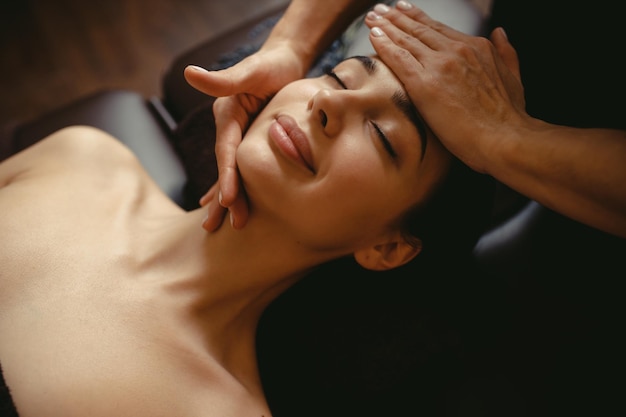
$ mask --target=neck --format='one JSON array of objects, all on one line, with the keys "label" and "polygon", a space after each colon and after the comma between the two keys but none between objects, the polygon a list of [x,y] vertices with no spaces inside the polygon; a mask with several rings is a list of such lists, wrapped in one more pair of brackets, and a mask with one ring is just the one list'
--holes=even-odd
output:
[{"label": "neck", "polygon": [[158,232],[157,241],[152,244],[153,250],[150,256],[162,268],[173,269],[171,277],[174,282],[195,283],[194,289],[204,300],[205,307],[220,304],[226,299],[231,303],[239,302],[252,305],[260,303],[259,307],[263,308],[277,296],[301,277],[308,270],[320,262],[319,256],[308,254],[293,243],[284,238],[284,234],[278,233],[270,226],[264,227],[251,220],[244,230],[235,230],[226,222],[217,232],[208,233],[201,227],[202,219],[205,214],[205,208],[183,214]]},{"label": "neck", "polygon": [[206,209],[199,209],[191,212],[178,214],[166,219],[158,218],[143,233],[137,248],[149,248],[140,261],[141,267],[175,304],[183,323],[192,323],[192,334],[203,339],[200,344],[211,351],[211,356],[221,361],[226,368],[238,367],[243,358],[254,358],[254,341],[258,321],[264,309],[278,296],[297,281],[310,269],[324,260],[307,253],[262,222],[256,222],[252,218],[243,230],[234,230],[227,222],[216,232],[209,234],[200,226]]}]

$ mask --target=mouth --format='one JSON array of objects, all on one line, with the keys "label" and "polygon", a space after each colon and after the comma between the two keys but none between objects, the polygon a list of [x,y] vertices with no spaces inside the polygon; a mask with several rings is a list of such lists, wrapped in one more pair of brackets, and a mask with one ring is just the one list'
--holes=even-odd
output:
[{"label": "mouth", "polygon": [[271,125],[269,130],[269,134],[271,138],[278,147],[286,156],[305,167],[313,173],[315,173],[312,154],[308,139],[306,135],[300,128],[297,123],[292,117],[285,115],[278,115],[275,120]]}]

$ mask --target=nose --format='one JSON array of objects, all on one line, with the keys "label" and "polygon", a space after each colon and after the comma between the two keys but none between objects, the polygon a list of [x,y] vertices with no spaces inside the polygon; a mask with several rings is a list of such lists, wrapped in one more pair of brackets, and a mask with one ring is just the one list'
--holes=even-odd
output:
[{"label": "nose", "polygon": [[345,99],[347,95],[345,91],[340,90],[320,89],[316,94],[311,97],[309,104],[309,108],[311,116],[314,120],[322,129],[328,137],[334,137],[341,132],[344,122],[345,113],[347,106]]}]

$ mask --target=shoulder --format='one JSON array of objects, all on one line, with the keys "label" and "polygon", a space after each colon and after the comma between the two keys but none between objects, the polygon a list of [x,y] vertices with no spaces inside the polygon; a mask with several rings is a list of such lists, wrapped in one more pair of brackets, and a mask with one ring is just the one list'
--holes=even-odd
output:
[{"label": "shoulder", "polygon": [[99,161],[136,163],[136,159],[132,152],[121,142],[111,135],[104,131],[90,126],[72,126],[60,130],[43,139],[39,144],[48,156],[53,155],[61,158],[66,162],[86,162],[90,164]]},{"label": "shoulder", "polygon": [[70,126],[55,132],[26,149],[4,161],[0,165],[0,185],[6,185],[18,180],[23,177],[42,173],[46,175],[63,174],[71,174],[77,170],[84,173],[104,168],[116,170],[120,168],[139,169],[140,163],[131,151],[121,142],[109,134],[97,128],[86,126]]}]

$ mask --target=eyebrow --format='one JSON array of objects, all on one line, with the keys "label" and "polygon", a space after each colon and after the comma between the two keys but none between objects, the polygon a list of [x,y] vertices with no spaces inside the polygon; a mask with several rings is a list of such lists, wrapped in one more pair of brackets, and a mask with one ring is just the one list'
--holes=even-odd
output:
[{"label": "eyebrow", "polygon": [[[393,95],[391,99],[394,104],[407,118],[417,129],[421,144],[421,160],[424,157],[427,143],[426,136],[427,132],[425,123],[419,114],[415,106],[409,98],[405,91],[401,90],[397,90]],[[377,67],[377,62],[369,56],[354,56],[347,59],[354,59],[361,63],[368,75],[372,75],[375,74]]]}]

